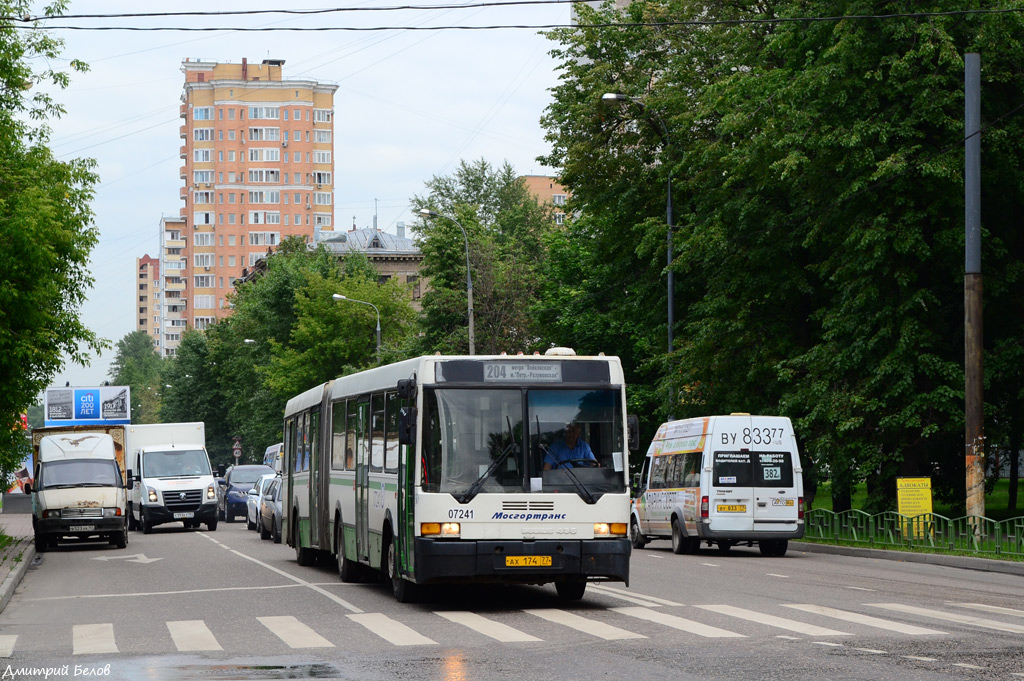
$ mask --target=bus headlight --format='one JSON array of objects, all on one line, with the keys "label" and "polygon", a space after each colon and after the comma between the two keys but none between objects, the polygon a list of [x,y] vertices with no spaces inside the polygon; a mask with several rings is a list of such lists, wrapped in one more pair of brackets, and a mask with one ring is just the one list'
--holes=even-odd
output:
[{"label": "bus headlight", "polygon": [[461,532],[460,523],[421,523],[421,536],[430,536],[459,537]]},{"label": "bus headlight", "polygon": [[622,536],[626,536],[627,526],[625,523],[594,523],[594,536],[597,537]]},{"label": "bus headlight", "polygon": [[461,530],[459,523],[444,523],[441,527],[441,536],[452,536],[456,537],[460,536]]}]

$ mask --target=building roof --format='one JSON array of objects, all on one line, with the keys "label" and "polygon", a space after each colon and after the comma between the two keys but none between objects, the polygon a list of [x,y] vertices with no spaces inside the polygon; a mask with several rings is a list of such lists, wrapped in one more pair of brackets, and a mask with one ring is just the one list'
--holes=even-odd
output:
[{"label": "building roof", "polygon": [[412,239],[391,234],[372,228],[365,228],[346,231],[320,231],[318,244],[323,244],[329,251],[339,254],[350,252],[360,252],[369,256],[380,255],[420,255],[420,250]]}]

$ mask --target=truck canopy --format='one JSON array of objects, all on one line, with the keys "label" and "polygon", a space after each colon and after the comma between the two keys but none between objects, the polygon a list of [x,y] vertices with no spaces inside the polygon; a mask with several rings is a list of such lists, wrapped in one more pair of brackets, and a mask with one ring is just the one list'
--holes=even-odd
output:
[{"label": "truck canopy", "polygon": [[39,449],[39,456],[40,462],[45,462],[79,459],[99,459],[116,460],[114,442],[110,435],[99,433],[70,433],[72,434],[52,435],[45,436],[40,440]]}]

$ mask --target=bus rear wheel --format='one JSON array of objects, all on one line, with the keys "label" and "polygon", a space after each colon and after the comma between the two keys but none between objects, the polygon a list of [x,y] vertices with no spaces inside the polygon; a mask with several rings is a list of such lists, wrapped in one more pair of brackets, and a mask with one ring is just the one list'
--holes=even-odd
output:
[{"label": "bus rear wheel", "polygon": [[345,548],[343,534],[343,529],[339,521],[337,526],[336,535],[337,558],[339,578],[343,583],[354,583],[359,581],[359,564],[354,561],[348,559],[345,553]]}]

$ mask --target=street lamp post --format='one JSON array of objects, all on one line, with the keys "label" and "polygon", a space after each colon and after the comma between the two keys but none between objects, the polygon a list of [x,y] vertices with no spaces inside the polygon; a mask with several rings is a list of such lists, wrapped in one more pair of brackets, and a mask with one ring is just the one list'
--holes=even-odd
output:
[{"label": "street lamp post", "polygon": [[373,304],[368,302],[350,298],[340,294],[333,294],[332,299],[339,301],[349,301],[367,305],[373,308],[376,314],[376,340],[377,362],[379,366],[381,362],[381,337],[380,316],[378,308]]},{"label": "street lamp post", "polygon": [[[674,303],[674,273],[672,268],[673,258],[673,224],[674,220],[672,198],[672,167],[668,164],[667,194],[666,200],[667,240],[667,338],[668,354],[670,358],[673,351]],[[666,153],[666,157],[670,157],[670,139],[667,126],[658,112],[647,107],[641,99],[618,93],[604,93],[601,98],[602,102],[614,103],[633,102],[639,105],[643,111],[651,113],[660,125]],[[668,407],[669,407],[668,420],[672,420],[672,406],[674,401],[671,391],[671,380]]]},{"label": "street lamp post", "polygon": [[466,231],[459,221],[453,217],[448,215],[444,215],[429,209],[423,208],[418,212],[422,215],[429,218],[440,217],[444,217],[450,220],[460,228],[464,237],[467,274],[467,290],[469,355],[475,355],[475,350],[474,314],[473,299],[473,289],[470,266],[468,236]]}]

